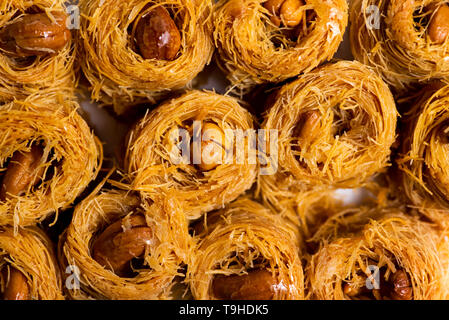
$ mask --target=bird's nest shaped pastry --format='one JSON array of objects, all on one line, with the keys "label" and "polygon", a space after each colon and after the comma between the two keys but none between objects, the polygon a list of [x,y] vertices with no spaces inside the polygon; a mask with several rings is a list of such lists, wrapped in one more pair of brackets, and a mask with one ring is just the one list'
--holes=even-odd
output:
[{"label": "bird's nest shaped pastry", "polygon": [[415,216],[404,214],[400,208],[373,208],[361,207],[354,209],[346,210],[330,218],[317,232],[312,240],[320,244],[319,250],[312,256],[308,265],[307,275],[309,280],[311,293],[314,299],[412,299],[416,300],[447,299],[447,260],[448,246],[441,233],[437,232],[431,224],[421,221]]},{"label": "bird's nest shaped pastry", "polygon": [[22,274],[27,284],[28,290],[26,299],[35,300],[63,300],[64,298],[62,287],[61,275],[55,253],[53,244],[43,231],[35,227],[25,228],[14,231],[13,227],[0,227],[0,281],[2,288],[8,283],[13,269],[16,270]]},{"label": "bird's nest shaped pastry", "polygon": [[[449,61],[447,57],[449,42],[443,39],[432,39],[431,35],[438,32],[432,31],[432,19],[437,23],[443,19],[437,16],[439,6],[447,8],[441,9],[449,12],[446,1],[424,0],[391,0],[387,1],[371,0],[356,0],[351,2],[350,11],[350,20],[352,24],[350,30],[350,37],[352,52],[356,59],[375,68],[377,72],[381,74],[387,83],[393,87],[399,94],[405,93],[407,89],[416,87],[419,82],[424,82],[433,78],[446,78],[449,74]],[[437,25],[434,30],[438,30]]]},{"label": "bird's nest shaped pastry", "polygon": [[[117,0],[104,1],[100,0],[81,0],[80,9],[82,13],[81,26],[79,33],[80,50],[79,61],[83,72],[90,84],[91,96],[94,100],[107,104],[114,105],[115,112],[122,113],[127,106],[158,99],[168,90],[179,89],[189,84],[210,60],[213,52],[213,46],[211,36],[210,16],[212,5],[212,1],[188,0],[166,0],[162,1],[138,0],[125,1]],[[136,40],[133,36],[138,22],[145,13],[162,7],[168,11],[176,26],[179,31],[181,40],[180,48],[173,60],[167,60],[155,58],[145,60],[136,48]]]},{"label": "bird's nest shaped pastry", "polygon": [[[54,52],[50,51],[46,54],[23,57],[17,57],[4,48],[0,49],[0,89],[1,101],[9,101],[15,98],[24,98],[29,95],[38,93],[43,89],[55,89],[59,91],[65,91],[69,94],[74,92],[75,75],[74,64],[76,49],[70,35],[69,25],[70,21],[64,6],[64,1],[58,0],[35,0],[31,1],[19,0],[7,0],[0,3],[0,31],[3,39],[3,31],[10,26],[21,21],[25,17],[36,13],[45,14],[49,20],[59,22],[51,27],[48,33],[48,38],[65,37],[67,42],[65,46]],[[28,25],[19,30],[22,34],[13,34],[18,38],[23,38],[23,45],[27,45],[26,40],[33,36],[37,39],[45,30],[38,29],[34,31],[27,29]],[[37,28],[43,28],[38,23]]]},{"label": "bird's nest shaped pastry", "polygon": [[[127,178],[132,189],[140,192],[143,197],[154,197],[164,193],[169,197],[175,197],[182,203],[185,214],[188,219],[196,219],[206,212],[223,207],[223,205],[235,199],[250,188],[255,181],[257,173],[257,159],[250,160],[248,149],[249,136],[243,136],[249,130],[254,130],[254,120],[252,115],[240,105],[239,100],[231,97],[205,91],[190,91],[177,98],[166,101],[139,121],[128,135],[125,159],[125,168],[128,173]],[[174,130],[181,129],[191,130],[195,125],[195,121],[204,128],[211,124],[225,136],[226,142],[220,142],[220,150],[233,150],[221,158],[220,163],[214,168],[203,170],[195,164],[194,145],[190,145],[190,152],[179,161],[173,160],[172,146],[166,143]],[[201,158],[207,150],[202,145]],[[190,136],[198,135],[194,132],[190,131]],[[238,141],[238,132],[243,133]]]},{"label": "bird's nest shaped pastry", "polygon": [[[253,299],[257,296],[267,299],[289,299],[296,300],[305,298],[304,287],[304,278],[300,254],[302,245],[300,236],[295,228],[287,221],[273,214],[270,210],[248,198],[241,198],[222,209],[209,215],[194,228],[198,238],[194,258],[188,270],[188,282],[193,295],[197,299]],[[266,283],[248,282],[251,288],[246,288],[230,285],[239,277],[243,278],[255,272],[265,272],[271,284],[267,288]],[[235,290],[234,292],[229,292],[224,296],[216,296],[222,294],[215,281],[216,276],[222,278],[223,284],[229,287],[224,291]],[[251,296],[245,295],[246,291],[252,291]]]},{"label": "bird's nest shaped pastry", "polygon": [[[169,199],[153,202],[147,201],[142,203],[139,197],[120,190],[104,190],[99,193],[95,192],[76,207],[72,221],[67,230],[62,234],[59,250],[59,258],[62,265],[72,265],[77,267],[79,271],[79,288],[73,288],[67,292],[72,299],[86,299],[141,300],[168,299],[172,297],[172,289],[176,277],[183,277],[182,266],[190,261],[192,244],[187,227],[187,223],[179,205],[174,201]],[[94,259],[95,249],[93,245],[101,232],[109,225],[116,221],[136,214],[143,216],[145,227],[151,228],[153,238],[148,244],[141,258],[141,264],[133,268],[133,273],[124,275],[119,273]],[[133,226],[124,221],[122,227],[124,231]],[[120,245],[131,248],[133,244],[122,241]]]},{"label": "bird's nest shaped pastry", "polygon": [[[78,112],[80,107],[76,101],[62,96],[50,95],[33,95],[24,100],[16,100],[0,106],[0,173],[2,180],[2,186],[0,205],[0,225],[31,225],[42,221],[50,215],[61,210],[68,208],[96,177],[100,170],[103,159],[102,146],[85,121]],[[26,177],[30,178],[26,185],[21,186],[21,190],[14,190],[24,183]],[[38,155],[31,161],[27,160],[27,155]],[[14,174],[8,175],[9,170],[13,170]],[[25,163],[29,164],[29,168],[24,167]]]},{"label": "bird's nest shaped pastry", "polygon": [[[272,174],[260,175],[258,181],[259,189],[265,201],[280,210],[291,202],[302,201],[303,192],[319,187],[351,188],[363,186],[371,176],[383,170],[389,164],[390,150],[396,136],[397,111],[393,97],[387,85],[370,69],[357,62],[340,61],[319,68],[280,88],[271,100],[262,128],[268,131],[277,130],[278,150],[268,150],[266,163],[261,163],[261,168],[273,170]],[[269,163],[278,163],[276,167]]]},{"label": "bird's nest shaped pastry", "polygon": [[[348,10],[346,1],[342,0],[321,1],[317,0],[306,0],[298,10],[303,15],[299,25],[294,27],[277,26],[270,19],[273,12],[264,5],[270,1],[252,0],[221,0],[216,5],[213,16],[214,32],[213,36],[219,55],[218,63],[226,73],[233,86],[245,91],[256,84],[271,82],[279,82],[311,70],[323,62],[331,58],[337,50],[345,32],[348,16]],[[300,35],[290,35],[296,32]]]}]

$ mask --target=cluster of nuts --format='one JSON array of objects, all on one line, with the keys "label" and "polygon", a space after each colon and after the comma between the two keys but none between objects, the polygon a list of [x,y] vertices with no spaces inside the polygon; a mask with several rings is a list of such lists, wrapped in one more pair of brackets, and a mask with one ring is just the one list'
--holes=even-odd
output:
[{"label": "cluster of nuts", "polygon": [[[200,148],[198,148],[200,152],[199,159],[202,159],[196,166],[203,172],[215,169],[219,164],[223,163],[225,152],[225,134],[221,128],[216,124],[212,122],[204,122],[201,128],[200,137],[196,137],[200,143]],[[164,142],[166,149],[170,152],[175,152],[178,154],[181,152],[183,140],[187,138],[179,134],[179,127],[174,127],[165,135]],[[193,130],[191,126],[185,126],[184,130],[189,133],[190,155],[191,160],[195,158],[193,154],[196,149],[193,144]]]},{"label": "cluster of nuts", "polygon": [[[413,290],[409,276],[404,270],[399,269],[391,275],[387,283],[382,283],[381,289],[373,289],[372,294],[378,299],[382,299],[384,296],[391,299],[396,300],[411,300],[413,297]],[[349,283],[344,283],[343,288],[343,293],[349,297],[353,298],[362,295],[370,293],[367,287],[357,287],[353,286]],[[380,277],[384,277],[381,274]]]},{"label": "cluster of nuts", "polygon": [[288,27],[294,27],[299,25],[304,18],[305,12],[301,7],[305,4],[303,0],[269,0],[264,3],[264,7],[271,13],[270,19],[272,23],[279,27],[282,23]]}]

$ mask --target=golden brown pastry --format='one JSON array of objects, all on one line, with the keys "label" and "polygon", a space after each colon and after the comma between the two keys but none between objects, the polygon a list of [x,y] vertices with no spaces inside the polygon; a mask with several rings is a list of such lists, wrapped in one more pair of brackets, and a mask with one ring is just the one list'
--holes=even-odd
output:
[{"label": "golden brown pastry", "polygon": [[10,101],[16,98],[23,98],[32,94],[38,94],[43,90],[49,89],[73,95],[75,81],[74,60],[76,49],[72,43],[71,29],[73,21],[66,11],[63,0],[35,0],[31,1],[19,0],[8,0],[1,3],[0,10],[0,101]]},{"label": "golden brown pastry", "polygon": [[356,188],[366,185],[372,177],[385,169],[390,159],[390,148],[395,140],[397,116],[395,102],[387,85],[370,69],[357,62],[341,61],[323,66],[281,87],[274,96],[272,104],[265,117],[262,128],[267,130],[276,130],[278,134],[273,150],[267,149],[267,158],[272,164],[261,163],[261,168],[268,170],[258,178],[259,190],[263,200],[278,211],[283,211],[290,207],[301,216],[295,207],[300,206],[313,188],[324,189],[323,194],[330,188]]},{"label": "golden brown pastry", "polygon": [[35,227],[15,230],[11,227],[0,227],[0,299],[9,300],[60,300],[64,299],[62,288],[61,275],[54,251],[53,244],[43,231]]},{"label": "golden brown pastry", "polygon": [[66,266],[75,265],[79,271],[79,287],[72,287],[67,294],[73,299],[102,299],[125,300],[167,299],[172,298],[172,288],[177,281],[177,277],[183,278],[183,265],[189,262],[192,255],[190,251],[192,244],[187,228],[187,223],[179,205],[173,199],[161,199],[155,202],[141,202],[139,198],[124,191],[111,190],[93,194],[84,200],[77,206],[71,223],[61,238],[59,256],[61,263]]},{"label": "golden brown pastry", "polygon": [[222,0],[216,4],[213,16],[214,32],[213,37],[219,53],[218,63],[226,73],[233,86],[244,92],[256,84],[272,82],[280,82],[287,79],[310,71],[323,62],[332,58],[343,38],[348,18],[348,10],[346,0],[333,0],[327,1],[311,0]]},{"label": "golden brown pastry", "polygon": [[113,105],[116,112],[122,114],[129,106],[159,99],[170,90],[181,89],[189,84],[211,59],[213,48],[209,15],[212,7],[212,0],[178,0],[160,1],[134,0],[130,1],[114,0],[80,0],[80,9],[83,13],[79,41],[81,52],[78,59],[82,70],[90,84],[91,98],[104,104]]},{"label": "golden brown pastry", "polygon": [[421,98],[412,105],[408,114],[404,118],[404,122],[400,153],[396,161],[401,172],[399,185],[403,188],[400,189],[401,196],[405,195],[407,200],[423,214],[433,221],[442,226],[447,226],[449,221],[449,141],[448,137],[449,127],[449,112],[447,106],[449,95],[449,87],[446,83],[436,82],[423,89],[420,93]]},{"label": "golden brown pastry", "polygon": [[415,88],[422,82],[436,78],[447,78],[449,74],[449,59],[447,55],[449,44],[447,40],[449,33],[449,5],[445,1],[427,0],[390,0],[386,1],[374,0],[356,0],[351,2],[350,9],[350,20],[352,24],[350,30],[350,36],[352,52],[357,60],[374,68],[395,91],[400,94],[405,94],[408,89]]},{"label": "golden brown pastry", "polygon": [[319,299],[339,300],[343,299],[412,300],[448,299],[447,280],[447,261],[448,245],[442,234],[434,229],[432,225],[405,214],[399,208],[379,209],[359,208],[344,211],[328,220],[317,232],[312,240],[320,244],[320,248],[309,260],[307,272],[312,298]]},{"label": "golden brown pastry", "polygon": [[300,254],[301,250],[301,239],[296,229],[285,220],[275,215],[271,211],[260,204],[247,198],[240,198],[223,209],[208,215],[206,219],[198,221],[194,227],[194,232],[197,237],[197,245],[194,258],[189,266],[187,282],[195,299],[250,300],[292,300],[305,298],[304,287],[304,278]]},{"label": "golden brown pastry", "polygon": [[17,100],[0,106],[0,225],[32,225],[42,221],[51,215],[69,207],[97,175],[100,169],[103,158],[102,146],[85,121],[78,113],[79,105],[75,100],[67,99],[62,94],[54,95],[37,94],[29,97],[24,100]]},{"label": "golden brown pastry", "polygon": [[129,188],[139,191],[143,197],[157,197],[163,195],[176,198],[181,202],[185,216],[189,219],[199,218],[203,213],[216,209],[233,200],[253,186],[257,173],[257,160],[250,144],[252,140],[250,134],[254,132],[254,120],[252,115],[240,105],[240,101],[234,98],[217,94],[212,92],[194,90],[163,103],[140,120],[129,133],[126,145],[125,168],[128,173]]}]

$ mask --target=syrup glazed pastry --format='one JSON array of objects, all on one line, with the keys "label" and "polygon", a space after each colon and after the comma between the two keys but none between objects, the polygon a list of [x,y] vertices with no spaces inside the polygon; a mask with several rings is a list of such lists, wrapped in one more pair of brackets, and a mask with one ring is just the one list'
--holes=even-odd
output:
[{"label": "syrup glazed pastry", "polygon": [[190,91],[180,97],[167,101],[145,116],[129,133],[125,158],[125,168],[129,174],[130,187],[140,192],[142,196],[153,198],[164,194],[168,197],[176,197],[182,204],[183,210],[187,219],[197,219],[204,213],[221,207],[225,204],[234,200],[253,185],[257,174],[257,159],[251,160],[249,149],[250,135],[244,135],[249,130],[254,130],[254,121],[250,113],[240,105],[238,100],[210,92]]},{"label": "syrup glazed pastry", "polygon": [[299,300],[305,298],[304,289],[304,278],[300,256],[300,238],[295,228],[284,220],[272,214],[270,210],[255,202],[246,198],[240,198],[223,209],[215,212],[200,220],[194,226],[194,231],[198,241],[194,259],[188,269],[188,282],[194,298],[198,300],[273,300],[286,299]]},{"label": "syrup glazed pastry", "polygon": [[448,246],[441,235],[427,223],[423,222],[412,216],[403,214],[400,209],[376,209],[360,208],[353,210],[345,211],[338,215],[333,217],[320,228],[312,240],[320,244],[320,248],[310,259],[307,272],[312,298],[322,300],[363,299],[424,300],[448,298],[447,273],[447,260]]},{"label": "syrup glazed pastry", "polygon": [[6,225],[23,226],[35,224],[61,209],[69,207],[87,186],[90,182],[96,178],[102,163],[102,146],[86,123],[77,112],[79,107],[77,103],[59,96],[49,95],[29,96],[24,102],[18,100],[0,106],[0,225]]},{"label": "syrup glazed pastry", "polygon": [[449,111],[447,107],[449,99],[449,87],[446,83],[436,82],[424,88],[421,94],[422,98],[413,105],[405,119],[402,141],[401,153],[398,157],[397,162],[402,174],[402,189],[410,202],[423,214],[433,221],[442,226],[449,226],[449,160],[448,156],[449,148]]},{"label": "syrup glazed pastry", "polygon": [[0,299],[9,300],[60,300],[64,299],[61,281],[61,275],[55,255],[53,251],[53,244],[41,230],[35,227],[20,229],[16,233],[12,227],[0,227]]},{"label": "syrup glazed pastry", "polygon": [[63,1],[57,0],[35,0],[31,1],[19,0],[5,0],[0,3],[0,89],[1,101],[9,101],[15,98],[24,98],[30,94],[37,93],[42,89],[50,88],[72,92],[75,78],[73,66],[74,62],[74,56],[70,29],[70,19],[63,6]]},{"label": "syrup glazed pastry", "polygon": [[80,65],[91,86],[91,96],[93,100],[114,105],[114,110],[119,114],[124,112],[127,106],[147,102],[161,97],[163,93],[173,89],[180,89],[189,84],[211,59],[213,47],[209,17],[213,3],[209,0],[169,0],[165,1],[133,0],[129,1],[115,0],[80,0],[80,9],[83,14],[80,33],[80,45],[82,52],[79,56]]},{"label": "syrup glazed pastry", "polygon": [[350,30],[350,36],[352,52],[356,59],[368,65],[372,66],[397,93],[404,94],[406,90],[415,87],[418,83],[434,78],[445,78],[449,76],[449,59],[447,53],[449,46],[448,36],[449,32],[449,1],[421,0],[390,0],[386,1],[374,0],[356,0],[351,2],[350,19],[352,23]]},{"label": "syrup glazed pastry", "polygon": [[[351,188],[363,186],[371,176],[383,170],[389,164],[390,148],[395,140],[397,112],[392,95],[385,83],[368,68],[357,62],[342,61],[323,66],[280,88],[275,97],[262,125],[263,129],[278,131],[278,148],[277,153],[278,167],[276,173],[259,176],[259,189],[264,201],[279,210],[297,202],[297,198],[301,198],[301,193],[311,189],[320,187]],[[267,150],[268,158],[276,160],[276,152]]]},{"label": "syrup glazed pastry", "polygon": [[244,92],[256,84],[272,82],[279,82],[311,70],[323,62],[331,58],[337,50],[342,40],[347,23],[347,4],[345,0],[331,0],[327,1],[311,0],[221,0],[216,5],[213,16],[214,30],[214,40],[219,52],[220,58],[218,62],[227,73],[232,84]]},{"label": "syrup glazed pastry", "polygon": [[139,198],[122,191],[105,191],[98,194],[94,194],[86,199],[76,207],[72,222],[62,237],[59,257],[62,265],[76,265],[79,269],[80,289],[67,290],[72,299],[167,299],[171,298],[171,289],[177,276],[183,277],[181,266],[187,264],[191,256],[192,241],[189,235],[185,218],[179,211],[180,207],[172,200],[161,200],[156,203],[141,203]]}]

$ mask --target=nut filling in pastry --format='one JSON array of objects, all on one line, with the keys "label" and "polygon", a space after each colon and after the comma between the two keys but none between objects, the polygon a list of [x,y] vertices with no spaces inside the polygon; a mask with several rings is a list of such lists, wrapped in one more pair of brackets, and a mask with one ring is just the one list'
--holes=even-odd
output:
[{"label": "nut filling in pastry", "polygon": [[167,9],[161,6],[149,10],[143,10],[134,23],[133,31],[133,35],[138,51],[144,59],[173,60],[176,58],[181,46],[181,35],[179,30]]},{"label": "nut filling in pastry", "polygon": [[449,6],[446,4],[437,5],[435,4],[431,4],[426,7],[417,9],[413,14],[415,30],[419,32],[422,38],[428,36],[431,42],[438,45],[444,43],[447,38],[449,34]]},{"label": "nut filling in pastry", "polygon": [[56,159],[54,152],[51,150],[47,154],[44,144],[41,142],[32,144],[29,151],[16,151],[8,161],[6,166],[0,170],[0,203],[16,197],[20,197],[35,190],[45,183],[51,180],[61,169],[62,159]]},{"label": "nut filling in pastry", "polygon": [[92,244],[92,256],[99,264],[112,271],[121,277],[132,277],[134,268],[133,263],[141,261],[135,261],[142,257],[146,251],[157,245],[151,228],[147,226],[145,218],[141,215],[131,215],[120,220],[110,225],[99,234]]},{"label": "nut filling in pastry", "polygon": [[308,9],[308,7],[304,0],[269,0],[263,3],[263,7],[268,10],[268,14],[270,21],[278,30],[274,29],[272,41],[276,45],[282,46],[282,44],[293,45],[302,37],[306,36],[314,29],[316,22],[316,12],[312,9]]},{"label": "nut filling in pastry", "polygon": [[64,13],[55,12],[50,15],[41,12],[39,13],[26,13],[20,16],[11,23],[0,29],[0,49],[13,57],[23,58],[33,56],[43,56],[49,54],[56,54],[66,46],[71,41],[71,33],[67,26],[68,16]]},{"label": "nut filling in pastry", "polygon": [[43,150],[40,146],[33,144],[29,152],[15,152],[9,161],[9,163],[5,170],[0,188],[0,201],[4,201],[13,196],[19,196],[28,190],[33,188],[40,180],[44,174],[45,168],[42,164]]},{"label": "nut filling in pastry", "polygon": [[231,275],[227,276],[223,275],[216,275],[212,283],[213,293],[216,298],[223,300],[272,300],[274,296],[276,288],[279,285],[272,273],[267,270],[259,269],[253,269],[242,275]]},{"label": "nut filling in pastry", "polygon": [[[413,289],[410,277],[404,269],[395,266],[396,271],[389,270],[387,267],[382,267],[374,270],[368,269],[364,272],[359,272],[351,279],[343,282],[342,287],[343,292],[349,299],[365,299],[388,300],[413,300]],[[376,262],[370,260],[370,265],[376,265]]]},{"label": "nut filling in pastry", "polygon": [[[180,156],[183,146],[188,148],[190,155],[190,159],[199,159],[195,165],[201,172],[206,172],[215,169],[218,165],[222,164],[225,158],[225,134],[221,128],[215,123],[211,121],[206,121],[201,124],[201,131],[197,132],[197,137],[194,137],[194,129],[191,121],[187,121],[180,127],[176,126],[168,130],[165,134],[163,141],[167,150],[171,155]],[[185,139],[189,139],[188,143]],[[198,142],[198,146],[194,145]]]},{"label": "nut filling in pastry", "polygon": [[5,265],[1,268],[0,281],[0,289],[2,294],[0,296],[3,300],[30,300],[30,289],[28,284],[27,279],[23,273],[9,265]]}]

